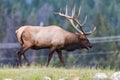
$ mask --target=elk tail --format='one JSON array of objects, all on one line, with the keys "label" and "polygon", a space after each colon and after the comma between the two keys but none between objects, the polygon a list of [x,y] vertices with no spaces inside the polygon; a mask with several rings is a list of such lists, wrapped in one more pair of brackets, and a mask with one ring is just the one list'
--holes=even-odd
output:
[{"label": "elk tail", "polygon": [[20,44],[23,45],[24,44],[23,37],[24,30],[20,31],[21,30],[16,30],[17,37]]},{"label": "elk tail", "polygon": [[20,38],[21,42],[21,46],[22,45],[24,44],[23,37],[24,30],[21,34]]}]

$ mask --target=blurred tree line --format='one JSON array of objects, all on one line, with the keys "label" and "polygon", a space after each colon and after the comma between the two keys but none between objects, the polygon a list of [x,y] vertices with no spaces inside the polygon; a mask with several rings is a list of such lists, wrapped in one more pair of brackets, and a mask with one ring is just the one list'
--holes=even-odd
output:
[{"label": "blurred tree line", "polygon": [[[92,28],[94,24],[97,28],[96,32],[89,37],[95,37],[112,36],[119,35],[120,33],[120,8],[119,10],[120,4],[120,0],[0,0],[0,41],[1,43],[18,42],[16,38],[15,31],[17,29],[23,25],[45,25],[43,26],[50,25],[56,25],[60,26],[65,29],[72,32],[76,32],[75,31],[71,26],[65,19],[54,14],[54,12],[59,12],[61,8],[61,11],[65,12],[65,8],[67,4],[69,10],[69,14],[71,14],[71,11],[74,5],[76,6],[76,15],[80,6],[82,7],[80,21],[81,23],[86,15],[89,17],[85,25],[85,27],[83,27],[85,31],[88,31],[92,29]],[[63,53],[67,53],[68,54],[64,54],[65,62],[69,66],[79,66],[77,67],[85,66],[100,67],[105,68],[116,69],[120,69],[119,62],[120,64],[119,56],[120,58],[120,51],[119,53],[120,46],[120,42],[113,42],[109,43],[99,43],[93,44],[93,48],[91,50],[87,51],[76,51],[68,53],[69,52],[63,51]],[[16,53],[17,49],[0,49],[0,63],[6,64],[10,63],[11,64],[16,63],[16,56],[15,51]],[[37,51],[28,51],[26,55],[28,55],[31,62],[38,62],[39,64],[43,64],[46,60],[47,55],[49,50],[40,50],[39,52]],[[60,65],[59,61],[56,57],[50,62],[58,66]],[[14,57],[14,59],[10,61],[1,59],[5,57],[6,58],[10,58]],[[119,52],[105,53],[109,51],[117,51]],[[100,52],[103,52],[103,54],[96,54]],[[82,54],[89,54],[87,55],[80,55]],[[39,53],[40,54],[35,54],[35,53]],[[90,54],[93,53],[95,54]]]}]

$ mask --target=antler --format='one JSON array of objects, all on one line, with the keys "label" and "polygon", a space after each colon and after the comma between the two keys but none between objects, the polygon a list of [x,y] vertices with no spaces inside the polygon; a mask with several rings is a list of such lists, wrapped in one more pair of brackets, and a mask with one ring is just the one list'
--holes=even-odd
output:
[{"label": "antler", "polygon": [[[72,15],[71,16],[68,15],[68,10],[66,5],[66,11],[65,11],[65,14],[61,13],[61,12],[54,13],[66,18],[77,31],[78,32],[82,34],[84,34],[87,35],[93,33],[96,30],[96,27],[93,29],[93,31],[87,33],[85,33],[82,28],[82,27],[86,23],[86,20],[87,20],[87,16],[85,18],[82,24],[79,22],[79,17],[80,17],[81,7],[79,8],[79,11],[77,17],[75,16],[75,9],[77,8],[74,6],[74,8],[72,9]],[[75,23],[78,23],[75,25]],[[74,23],[74,22],[76,22]],[[78,27],[80,27],[78,28]],[[80,29],[79,29],[80,28]]]}]

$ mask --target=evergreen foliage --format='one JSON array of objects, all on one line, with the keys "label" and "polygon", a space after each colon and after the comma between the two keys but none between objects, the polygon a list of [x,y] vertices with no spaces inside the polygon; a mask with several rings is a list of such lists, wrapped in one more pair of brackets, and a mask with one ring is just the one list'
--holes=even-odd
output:
[{"label": "evergreen foliage", "polygon": [[[97,27],[96,33],[91,36],[94,37],[112,36],[119,35],[120,33],[120,0],[0,0],[0,42],[17,42],[17,40],[15,34],[15,30],[19,28],[20,26],[25,25],[41,25],[39,24],[48,25],[57,25],[63,27],[63,28],[72,32],[76,32],[75,31],[74,29],[70,27],[70,25],[65,19],[58,16],[53,13],[56,12],[60,11],[61,8],[64,13],[66,5],[69,7],[69,15],[70,13],[72,8],[75,4],[77,11],[76,9],[76,14],[80,6],[82,7],[80,21],[81,23],[82,21],[87,14],[88,18],[87,23],[84,27],[85,30],[87,31],[91,29],[93,24],[94,25]],[[113,42],[111,43],[101,43],[93,44],[93,48],[89,52],[87,51],[80,51],[72,52],[72,55],[81,53],[82,54],[86,53],[90,55],[88,55],[84,56],[73,56],[70,54],[69,56],[69,53],[64,56],[65,58],[67,55],[66,64],[68,61],[68,63],[72,62],[72,64],[81,66],[85,65],[89,66],[92,65],[96,66],[101,66],[104,68],[108,67],[113,68],[120,69],[119,65],[120,61],[119,59],[120,55],[120,53],[118,52],[110,53],[108,54],[105,52],[110,51],[119,51],[120,49],[120,43],[118,42]],[[15,53],[16,49],[14,50],[0,50],[0,56],[9,57],[15,57]],[[43,54],[35,54],[38,56],[43,55],[49,51],[41,51],[44,52]],[[101,52],[101,51],[105,53],[101,55],[97,54],[97,53]],[[93,53],[95,53],[94,55],[92,54],[90,56],[91,51]],[[30,53],[28,56],[31,57],[32,57]],[[58,64],[60,63],[56,62],[56,66]],[[76,61],[76,59],[79,60],[81,61]],[[45,55],[46,56],[48,54],[45,54]],[[66,53],[68,52],[63,52]],[[60,60],[55,60],[58,61]]]}]

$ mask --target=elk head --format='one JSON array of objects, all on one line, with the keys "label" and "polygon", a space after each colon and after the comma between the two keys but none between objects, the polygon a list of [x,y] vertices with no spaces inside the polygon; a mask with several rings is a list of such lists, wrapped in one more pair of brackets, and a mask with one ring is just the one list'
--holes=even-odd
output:
[{"label": "elk head", "polygon": [[75,5],[74,8],[72,10],[72,14],[70,17],[68,14],[68,10],[66,5],[66,9],[65,14],[60,12],[56,12],[55,14],[56,14],[63,17],[67,19],[73,27],[78,33],[77,35],[79,36],[79,40],[80,44],[81,45],[79,49],[81,50],[82,49],[86,49],[84,48],[88,49],[92,47],[89,41],[86,36],[92,34],[96,29],[96,27],[94,27],[92,31],[88,32],[85,32],[82,28],[86,22],[87,18],[87,15],[85,18],[82,24],[81,22],[80,24],[79,19],[80,15],[81,7],[79,9],[78,14],[79,15],[75,16],[75,7],[76,9]]}]

